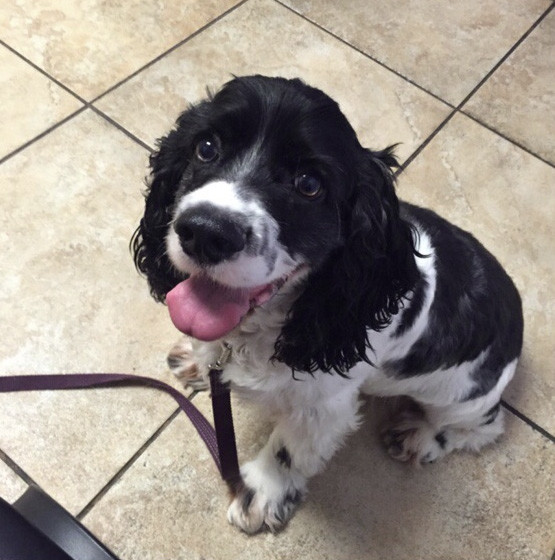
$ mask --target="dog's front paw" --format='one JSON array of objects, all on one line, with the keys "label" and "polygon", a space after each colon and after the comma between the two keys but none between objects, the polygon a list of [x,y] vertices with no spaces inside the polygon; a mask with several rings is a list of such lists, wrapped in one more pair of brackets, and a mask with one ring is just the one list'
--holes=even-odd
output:
[{"label": "dog's front paw", "polygon": [[202,347],[202,343],[184,335],[172,348],[168,354],[167,361],[168,365],[173,374],[182,382],[184,386],[200,391],[209,389],[208,373],[208,362],[203,356]]},{"label": "dog's front paw", "polygon": [[228,510],[228,521],[247,533],[252,534],[264,529],[268,529],[273,532],[280,530],[291,517],[296,507],[302,500],[304,496],[304,483],[300,489],[291,484],[291,480],[276,473],[265,473],[259,470],[255,460],[246,464],[242,469],[243,482],[236,490],[235,496]]}]

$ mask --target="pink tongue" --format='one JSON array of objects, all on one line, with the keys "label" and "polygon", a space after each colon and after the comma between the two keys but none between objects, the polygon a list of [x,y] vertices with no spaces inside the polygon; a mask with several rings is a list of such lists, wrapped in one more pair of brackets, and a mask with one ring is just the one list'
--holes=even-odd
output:
[{"label": "pink tongue", "polygon": [[179,284],[167,294],[166,299],[172,321],[177,329],[200,340],[209,341],[219,339],[236,327],[242,318],[250,310],[250,301],[253,290],[223,287],[203,277],[192,277]]}]

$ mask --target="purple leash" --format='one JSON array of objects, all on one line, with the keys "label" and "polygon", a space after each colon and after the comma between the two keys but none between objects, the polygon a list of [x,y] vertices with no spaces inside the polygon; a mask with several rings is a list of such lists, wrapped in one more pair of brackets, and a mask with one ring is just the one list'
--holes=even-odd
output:
[{"label": "purple leash", "polygon": [[232,348],[226,345],[221,358],[214,364],[210,366],[210,377],[215,430],[198,409],[181,393],[166,383],[149,377],[127,374],[108,374],[104,373],[88,374],[58,374],[11,376],[0,376],[0,393],[48,390],[64,390],[94,388],[117,385],[144,385],[164,391],[173,397],[181,409],[189,418],[210,452],[223,479],[232,487],[240,478],[231,410],[229,385],[221,383],[219,376]]}]

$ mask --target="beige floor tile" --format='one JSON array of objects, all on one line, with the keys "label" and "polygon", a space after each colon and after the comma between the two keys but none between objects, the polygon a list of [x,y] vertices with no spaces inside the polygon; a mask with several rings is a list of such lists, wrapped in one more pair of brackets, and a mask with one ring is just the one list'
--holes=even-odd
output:
[{"label": "beige floor tile", "polygon": [[237,0],[170,0],[166,2],[141,2],[137,0],[122,2],[104,2],[100,0],[67,0],[63,2],[51,0],[36,3],[31,0],[4,0],[0,5],[1,36],[4,41],[84,98],[90,100],[164,52],[237,3]]},{"label": "beige floor tile", "polygon": [[[502,440],[479,455],[460,453],[418,471],[390,460],[379,445],[374,420],[376,406],[366,405],[367,424],[311,483],[309,498],[282,534],[248,537],[226,524],[227,492],[208,453],[183,414],[174,420],[87,515],[84,522],[125,560],[308,559],[549,560],[555,546],[553,498],[555,451],[552,443],[510,414]],[[365,145],[377,148],[400,141],[399,156],[404,161],[449,114],[450,108],[281,5],[286,4],[450,103],[458,104],[550,5],[549,0],[470,0],[464,3],[416,0],[335,2],[331,0],[250,0],[97,102],[98,107],[150,145],[170,128],[180,111],[235,74],[257,73],[301,77],[337,98]],[[150,299],[146,283],[135,271],[127,246],[142,211],[141,195],[149,153],[88,109],[0,165],[0,374],[119,370],[150,375],[177,386],[165,369],[164,356],[176,336],[165,308]],[[553,168],[460,114],[431,141],[400,178],[401,197],[431,207],[472,232],[502,260],[522,292],[526,322],[525,347],[519,369],[504,398],[551,433],[555,433],[552,326],[555,312],[551,290],[555,277]],[[89,502],[176,409],[172,399],[149,389],[120,388],[73,392],[0,395],[0,449],[74,514]],[[0,39],[88,101],[98,96],[236,4],[240,0],[172,0],[164,3],[6,0],[0,3]],[[549,161],[555,160],[550,121],[554,107],[551,74],[553,18],[551,13],[464,107],[476,118]],[[80,108],[80,102],[0,44],[0,159]],[[253,457],[270,432],[252,409],[234,402],[240,458]],[[27,485],[0,459],[0,496],[14,502]],[[209,399],[204,393],[194,400],[209,417]]]},{"label": "beige floor tile", "polygon": [[[338,560],[394,558],[398,560],[420,558],[432,560],[520,560],[548,559],[555,541],[550,531],[555,519],[546,488],[552,487],[555,464],[555,449],[553,445],[510,414],[507,432],[501,441],[478,456],[466,453],[455,454],[442,462],[422,469],[414,469],[391,460],[379,446],[371,412],[367,405],[368,421],[333,460],[327,471],[313,480],[307,501],[284,531],[276,535],[264,534],[248,537],[226,523],[227,495],[210,457],[184,417],[179,417],[84,519],[85,524],[126,560],[236,559],[241,560],[275,559]],[[234,404],[240,457],[251,457],[264,440],[269,427],[261,425],[253,410]],[[206,412],[209,407],[208,398],[204,393],[193,400]]]},{"label": "beige floor tile", "polygon": [[[86,111],[1,165],[0,180],[2,194],[0,276],[0,372],[17,374],[77,371],[135,372],[165,377],[164,355],[175,334],[164,307],[155,304],[149,297],[145,281],[135,271],[128,249],[128,241],[141,213],[142,202],[140,194],[148,153],[91,111]],[[72,512],[81,509],[175,409],[174,401],[153,391],[130,388],[77,393],[0,394],[0,447],[26,472]]]},{"label": "beige floor tile", "polygon": [[493,75],[465,107],[465,111],[549,161],[555,163],[555,37],[555,14],[553,11],[531,34]]},{"label": "beige floor tile", "polygon": [[521,293],[525,318],[525,335],[523,355],[517,373],[506,394],[507,401],[549,431],[555,433],[555,380],[552,367],[554,351],[553,332],[550,326],[555,320],[555,307],[551,289],[555,280],[555,241],[552,228],[555,205],[552,188],[555,183],[555,170],[502,138],[482,127],[467,117],[458,114],[434,139],[408,168],[399,180],[399,194],[401,198],[433,209],[463,228],[472,232],[504,265],[515,281]]},{"label": "beige floor tile", "polygon": [[301,77],[310,84],[321,88],[337,100],[366,145],[381,148],[392,143],[401,142],[398,152],[403,160],[439,125],[449,112],[449,108],[320,30],[282,6],[269,0],[251,0],[145,71],[98,102],[100,108],[150,145],[170,129],[179,113],[189,104],[205,96],[207,86],[217,89],[233,75],[242,75],[256,73],[289,77]]},{"label": "beige floor tile", "polygon": [[0,158],[14,150],[44,131],[81,107],[82,103],[6,48],[0,46],[0,120]]},{"label": "beige floor tile", "polygon": [[18,499],[25,491],[27,487],[26,483],[10,468],[0,459],[0,497],[10,503],[12,503]]},{"label": "beige floor tile", "polygon": [[397,0],[393,2],[369,2],[365,0],[351,0],[348,5],[332,0],[284,0],[288,5],[388,66],[444,99],[454,104],[460,103],[464,98],[549,6],[549,0],[468,0],[464,2],[439,2],[427,0]]}]

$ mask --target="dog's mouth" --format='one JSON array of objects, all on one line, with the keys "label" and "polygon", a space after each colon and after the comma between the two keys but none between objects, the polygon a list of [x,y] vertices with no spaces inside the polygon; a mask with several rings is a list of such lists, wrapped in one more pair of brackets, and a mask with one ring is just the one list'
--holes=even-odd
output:
[{"label": "dog's mouth", "polygon": [[300,265],[290,273],[270,283],[250,288],[237,288],[221,285],[205,274],[194,275],[174,287],[166,296],[166,300],[172,321],[178,330],[199,340],[208,341],[216,340],[223,337],[236,327],[250,310],[267,302],[294,276],[300,272],[304,265]]}]

